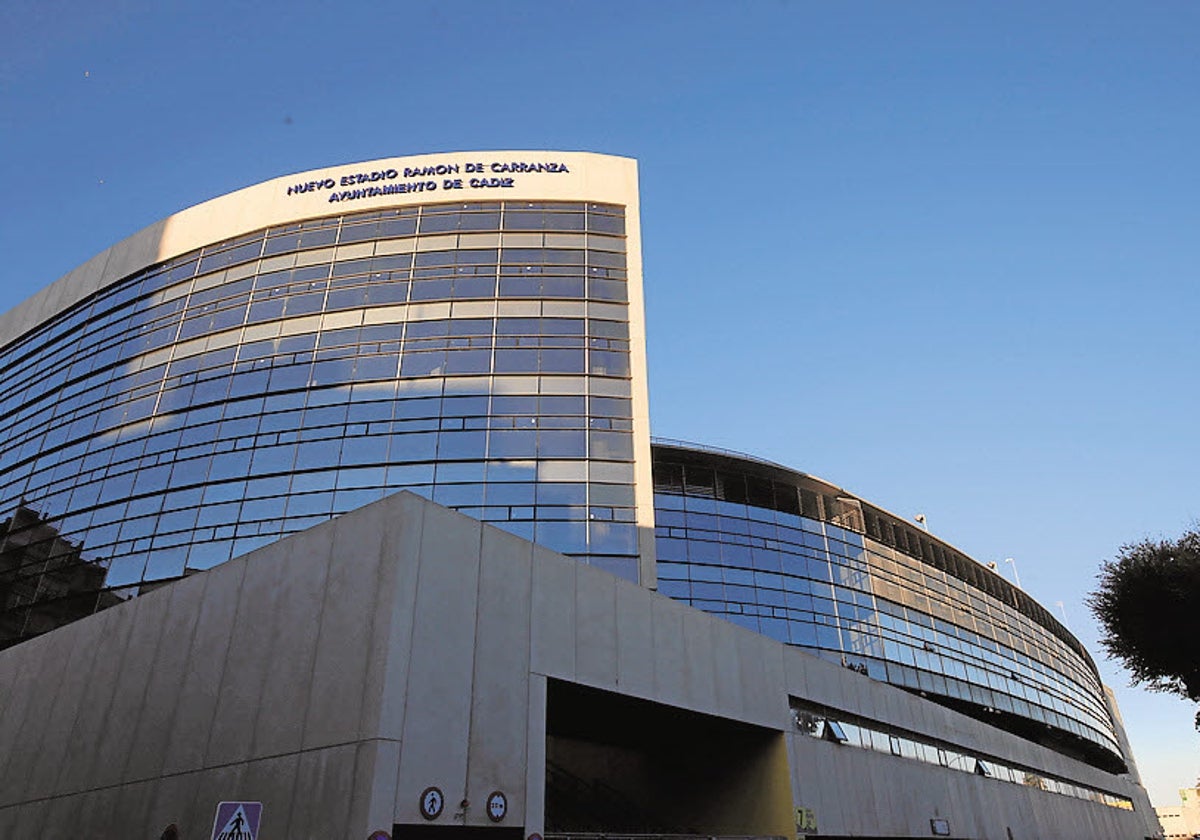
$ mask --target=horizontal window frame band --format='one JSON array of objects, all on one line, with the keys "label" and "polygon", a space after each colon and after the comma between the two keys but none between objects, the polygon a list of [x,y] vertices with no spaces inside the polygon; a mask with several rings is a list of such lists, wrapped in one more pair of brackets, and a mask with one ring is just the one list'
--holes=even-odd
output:
[{"label": "horizontal window frame band", "polygon": [[[941,751],[950,751],[971,759],[1029,774],[1117,800],[1125,805],[1112,805],[1106,802],[1100,803],[1125,810],[1135,810],[1132,800],[1128,797],[1009,760],[946,740],[940,739],[830,706],[813,702],[794,696],[789,696],[789,710],[792,715],[804,714],[861,728],[886,737],[908,740]],[[1087,798],[1039,788],[1045,792],[1083,799]],[[921,760],[891,752],[893,756],[908,760]],[[951,768],[943,763],[937,765],[960,773],[962,768]],[[821,738],[810,733],[802,733],[808,737]],[[861,745],[848,745],[857,748],[867,749]],[[990,776],[998,781],[1012,781]],[[798,724],[789,731],[800,729]]]}]

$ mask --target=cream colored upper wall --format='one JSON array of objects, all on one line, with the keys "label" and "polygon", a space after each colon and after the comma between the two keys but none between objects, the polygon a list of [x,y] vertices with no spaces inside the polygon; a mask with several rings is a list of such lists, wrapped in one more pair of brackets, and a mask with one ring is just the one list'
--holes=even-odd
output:
[{"label": "cream colored upper wall", "polygon": [[[632,261],[640,244],[636,163],[633,159],[582,152],[534,151],[485,151],[421,155],[339,165],[280,177],[195,205],[150,226],[102,252],[12,310],[0,316],[0,347],[89,295],[146,266],[184,254],[199,247],[263,228],[327,215],[450,201],[542,200],[593,201],[626,205]],[[431,190],[330,200],[331,195],[422,182],[436,184]],[[513,164],[553,164],[567,171],[511,172]],[[511,186],[472,186],[471,179],[511,179]],[[406,171],[430,168],[447,170],[442,174],[406,175]],[[297,193],[296,186],[331,182],[333,187],[323,186]],[[358,175],[384,174],[376,180],[356,183]],[[462,189],[447,188],[447,181],[461,181]],[[640,266],[630,265],[631,275],[640,275]]]}]

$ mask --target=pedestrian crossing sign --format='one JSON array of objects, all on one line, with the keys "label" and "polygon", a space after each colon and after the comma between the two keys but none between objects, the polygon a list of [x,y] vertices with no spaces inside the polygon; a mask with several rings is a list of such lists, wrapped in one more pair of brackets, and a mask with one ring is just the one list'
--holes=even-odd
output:
[{"label": "pedestrian crossing sign", "polygon": [[211,840],[257,840],[262,809],[262,802],[220,802],[217,808]]}]

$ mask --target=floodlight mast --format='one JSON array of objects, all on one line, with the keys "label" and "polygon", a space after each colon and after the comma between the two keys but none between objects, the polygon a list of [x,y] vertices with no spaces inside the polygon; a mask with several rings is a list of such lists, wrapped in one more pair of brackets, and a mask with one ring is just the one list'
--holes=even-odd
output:
[{"label": "floodlight mast", "polygon": [[1011,565],[1013,570],[1015,582],[1018,587],[1023,589],[1016,566],[1014,558],[1008,557],[1010,558],[1005,558],[1004,562]]}]

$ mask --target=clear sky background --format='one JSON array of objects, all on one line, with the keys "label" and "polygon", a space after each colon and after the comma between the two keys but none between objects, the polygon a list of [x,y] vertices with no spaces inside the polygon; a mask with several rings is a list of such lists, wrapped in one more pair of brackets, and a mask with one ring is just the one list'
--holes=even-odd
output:
[{"label": "clear sky background", "polygon": [[6,0],[0,4],[0,310],[6,310],[121,238],[188,205],[279,175],[334,164],[425,152],[505,148],[587,150],[637,157],[640,162],[653,433],[747,451],[825,478],[904,516],[925,513],[931,530],[983,562],[1013,557],[1023,586],[1082,637],[1118,695],[1140,767],[1155,804],[1178,804],[1176,789],[1200,776],[1200,742],[1188,703],[1128,687],[1128,676],[1102,657],[1084,600],[1099,565],[1125,541],[1177,534],[1200,516],[1197,364],[1200,359],[1200,3],[1126,3],[496,2],[330,3]]}]

